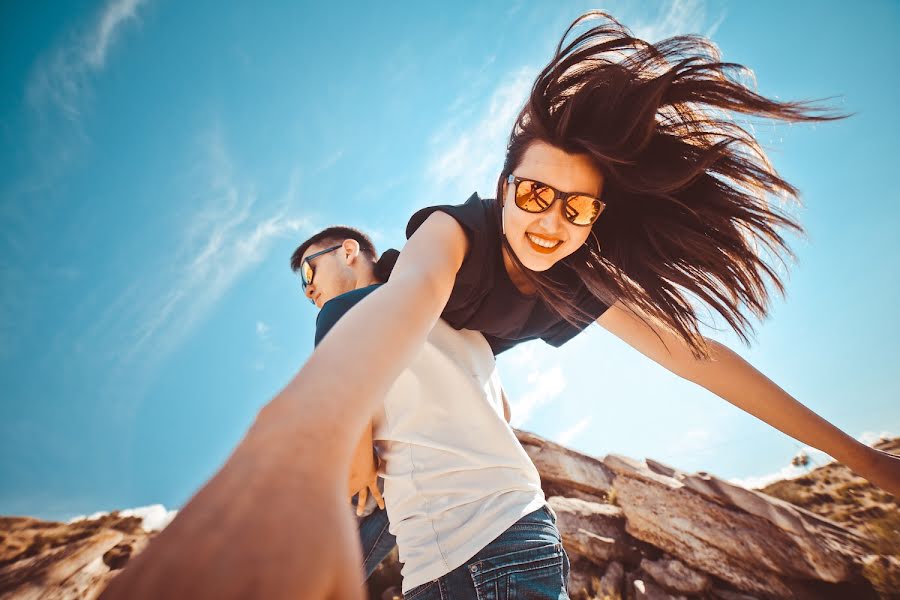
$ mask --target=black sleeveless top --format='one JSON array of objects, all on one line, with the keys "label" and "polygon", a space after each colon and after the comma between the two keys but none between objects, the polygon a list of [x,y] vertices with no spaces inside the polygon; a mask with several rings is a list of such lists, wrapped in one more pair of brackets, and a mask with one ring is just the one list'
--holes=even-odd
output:
[{"label": "black sleeveless top", "polygon": [[[422,209],[414,214],[407,225],[406,234],[408,240],[433,211],[442,211],[453,217],[465,230],[469,244],[468,252],[457,275],[450,297],[441,317],[454,328],[481,331],[496,355],[522,342],[539,338],[557,348],[586,328],[590,323],[572,324],[546,305],[539,297],[523,294],[511,281],[504,265],[502,253],[501,234],[493,200],[481,198],[475,193],[464,204],[433,206]],[[569,290],[575,290],[575,301],[596,319],[608,309],[608,305],[595,298],[587,289],[572,269],[560,262],[547,272],[554,280],[564,282]]]}]

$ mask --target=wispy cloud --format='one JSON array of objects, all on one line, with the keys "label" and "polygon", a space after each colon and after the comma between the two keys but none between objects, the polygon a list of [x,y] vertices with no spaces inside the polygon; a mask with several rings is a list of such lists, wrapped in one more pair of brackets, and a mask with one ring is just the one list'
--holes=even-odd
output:
[{"label": "wispy cloud", "polygon": [[109,52],[116,39],[120,37],[125,23],[139,21],[138,10],[148,0],[110,0],[85,29],[69,35],[64,43],[58,45],[39,58],[32,70],[26,85],[26,98],[32,108],[46,116],[46,111],[53,109],[59,110],[66,119],[73,121],[81,115],[86,98],[90,96],[93,76],[105,66]]},{"label": "wispy cloud", "polygon": [[527,377],[528,391],[517,399],[511,399],[511,419],[513,427],[521,427],[529,420],[534,410],[558,398],[566,388],[566,379],[560,366],[554,364],[551,368],[532,371]]},{"label": "wispy cloud", "polygon": [[869,446],[873,446],[882,440],[894,438],[896,435],[886,431],[878,432],[867,431],[860,435],[857,439],[862,443]]},{"label": "wispy cloud", "polygon": [[640,38],[653,43],[672,36],[684,34],[700,34],[708,37],[712,37],[724,19],[724,13],[719,14],[711,25],[707,25],[707,8],[705,0],[674,0],[666,5],[655,18],[648,20],[637,19],[630,28]]},{"label": "wispy cloud", "polygon": [[536,409],[557,400],[566,389],[568,381],[560,364],[566,360],[565,353],[560,357],[560,350],[540,342],[532,342],[519,345],[502,355],[500,360],[505,389],[509,395],[511,407],[511,424],[515,427],[521,427],[527,423]]},{"label": "wispy cloud", "polygon": [[[142,528],[148,531],[158,531],[164,529],[174,518],[177,514],[178,510],[167,510],[161,503],[152,505],[117,511],[119,516],[124,517],[138,517],[142,519]],[[67,522],[71,523],[84,520],[94,520],[109,515],[109,512],[101,511],[86,516],[84,515],[74,517]]]},{"label": "wispy cloud", "polygon": [[[311,219],[295,213],[300,177],[295,172],[283,193],[258,199],[254,184],[241,175],[231,160],[222,132],[217,128],[202,139],[200,164],[192,171],[199,173],[199,180],[186,191],[185,206],[199,206],[183,217],[184,228],[173,240],[161,245],[156,262],[135,273],[132,281],[107,301],[103,309],[78,336],[72,345],[76,348],[102,348],[92,359],[108,364],[109,377],[104,389],[106,396],[115,400],[115,409],[129,418],[131,409],[154,380],[162,363],[187,340],[242,278],[263,262],[276,242],[285,236],[311,231]],[[272,340],[261,339],[271,335],[268,325],[260,320],[255,330],[262,343],[267,352]],[[127,388],[130,402],[121,402],[122,387]]]},{"label": "wispy cloud", "polygon": [[491,196],[496,184],[495,179],[501,168],[508,137],[515,119],[523,106],[537,69],[524,67],[508,74],[474,113],[474,118],[467,114],[472,105],[466,101],[466,118],[450,117],[448,124],[432,136],[431,144],[433,151],[426,168],[426,176],[431,186],[437,186],[439,195],[456,198],[470,194],[474,189]]},{"label": "wispy cloud", "polygon": [[[691,457],[701,453],[705,453],[722,445],[722,441],[721,436],[708,429],[700,427],[695,427],[687,431],[678,438],[672,445],[670,449],[670,457]],[[677,458],[672,458],[672,460],[677,460]]]},{"label": "wispy cloud", "polygon": [[[777,481],[799,478],[818,466],[811,461],[805,465],[792,463],[774,472],[759,476],[752,476],[744,478],[735,478],[729,479],[730,483],[741,486],[748,489],[759,489]],[[830,460],[828,456],[823,453],[817,452],[818,459]]]},{"label": "wispy cloud", "polygon": [[558,443],[565,445],[567,445],[574,439],[590,426],[593,419],[591,416],[586,416],[569,428],[559,433],[555,438]]},{"label": "wispy cloud", "polygon": [[85,56],[87,62],[96,69],[101,68],[105,63],[107,52],[122,24],[128,21],[137,19],[137,9],[147,0],[112,0],[106,7],[100,17],[91,45],[86,49]]},{"label": "wispy cloud", "polygon": [[[259,347],[263,354],[267,355],[275,350],[275,346],[272,341],[271,331],[271,327],[263,321],[257,321],[255,329]],[[262,356],[256,356],[251,363],[251,368],[255,371],[260,372],[265,370],[266,362]]]},{"label": "wispy cloud", "polygon": [[[208,170],[211,188],[207,204],[194,215],[186,229],[186,240],[175,263],[183,264],[168,283],[163,302],[150,304],[139,321],[136,338],[130,346],[129,357],[139,354],[152,341],[156,352],[165,354],[174,349],[210,311],[242,275],[262,261],[274,240],[286,234],[309,230],[311,226],[308,218],[288,214],[297,192],[298,179],[293,177],[285,196],[274,208],[259,207],[253,187],[237,183],[227,149],[219,132],[214,132],[207,141]],[[263,323],[257,323],[257,334],[268,334],[268,327]]]},{"label": "wispy cloud", "polygon": [[344,157],[344,151],[340,149],[326,156],[313,170],[313,174],[319,174],[329,169],[338,163]]}]

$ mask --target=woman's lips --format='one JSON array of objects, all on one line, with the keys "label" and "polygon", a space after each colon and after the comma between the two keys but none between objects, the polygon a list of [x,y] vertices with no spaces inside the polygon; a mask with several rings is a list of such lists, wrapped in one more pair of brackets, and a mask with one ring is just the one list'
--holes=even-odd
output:
[{"label": "woman's lips", "polygon": [[[556,240],[535,234],[527,233],[525,236],[531,248],[536,252],[543,254],[549,254],[553,252],[562,244],[562,240]],[[547,243],[553,243],[553,245],[549,247],[546,246]],[[546,245],[541,245],[542,243]]]}]

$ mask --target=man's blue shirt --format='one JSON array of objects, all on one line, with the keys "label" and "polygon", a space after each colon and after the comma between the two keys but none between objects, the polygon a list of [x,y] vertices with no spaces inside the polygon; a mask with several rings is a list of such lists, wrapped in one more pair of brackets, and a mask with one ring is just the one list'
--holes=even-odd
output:
[{"label": "man's blue shirt", "polygon": [[316,321],[315,344],[317,346],[338,320],[349,310],[365,297],[383,284],[375,284],[370,286],[353,290],[337,296],[325,303],[320,311]]}]

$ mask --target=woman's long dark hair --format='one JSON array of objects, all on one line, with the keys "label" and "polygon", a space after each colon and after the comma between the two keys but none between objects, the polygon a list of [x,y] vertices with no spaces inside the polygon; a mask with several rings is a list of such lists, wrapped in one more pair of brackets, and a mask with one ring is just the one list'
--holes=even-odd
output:
[{"label": "woman's long dark hair", "polygon": [[[653,44],[640,40],[608,14],[594,11],[581,16],[566,31],[551,62],[541,71],[511,133],[504,167],[498,182],[497,199],[503,198],[506,177],[518,166],[531,142],[543,141],[568,152],[588,155],[605,175],[603,198],[607,204],[585,246],[560,262],[575,271],[591,293],[608,303],[618,300],[683,338],[697,357],[707,354],[699,328],[697,300],[719,313],[746,343],[753,328],[742,308],[759,318],[767,315],[770,283],[783,295],[783,283],[769,260],[792,256],[782,232],[803,232],[798,222],[768,203],[771,195],[797,200],[797,190],[777,174],[752,134],[729,118],[735,113],[786,121],[817,121],[841,118],[807,102],[779,102],[759,95],[738,79],[750,73],[741,65],[721,62],[718,50],[710,41],[698,36],[678,36]],[[571,322],[595,319],[574,303],[574,295],[548,272],[537,273],[524,268],[504,237],[503,242],[512,260],[536,287],[540,296]],[[590,18],[602,21],[563,46],[573,29]]]}]

